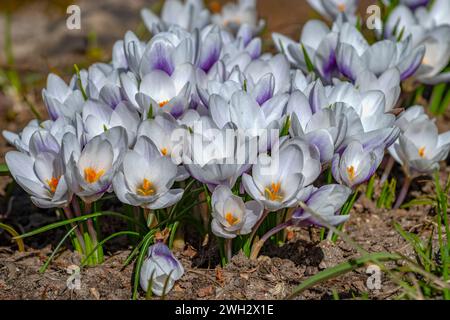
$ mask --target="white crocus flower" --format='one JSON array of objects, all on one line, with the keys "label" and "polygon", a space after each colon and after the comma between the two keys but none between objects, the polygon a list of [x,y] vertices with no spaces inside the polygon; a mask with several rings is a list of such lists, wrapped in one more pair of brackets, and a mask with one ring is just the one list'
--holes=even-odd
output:
[{"label": "white crocus flower", "polygon": [[[144,291],[152,290],[153,293],[159,296],[166,294],[173,288],[175,281],[179,280],[184,273],[184,269],[181,263],[176,258],[165,244],[161,242],[157,242],[148,249],[148,254],[142,265],[140,275],[140,285]],[[151,283],[152,287],[148,288],[149,283]]]},{"label": "white crocus flower", "polygon": [[266,209],[274,212],[284,208],[294,207],[300,201],[305,200],[311,191],[307,183],[311,183],[317,178],[320,173],[320,169],[316,172],[311,173],[307,171],[310,167],[305,165],[310,161],[316,161],[320,168],[320,161],[316,158],[312,158],[306,159],[304,150],[310,150],[306,143],[297,142],[291,143],[281,147],[278,153],[274,153],[270,156],[266,154],[260,154],[257,164],[252,167],[252,175],[246,174],[242,175],[242,182],[247,193],[255,200],[263,204]]},{"label": "white crocus flower", "polygon": [[212,231],[216,236],[227,239],[231,239],[236,237],[239,235],[245,235],[251,233],[253,227],[262,215],[264,209],[262,205],[255,201],[244,202],[240,197],[234,195],[228,187],[224,186],[218,186],[214,191],[211,198],[212,214],[213,219],[211,225]]},{"label": "white crocus flower", "polygon": [[275,56],[268,59],[262,59],[262,58],[254,60],[245,68],[243,72],[246,78],[252,81],[253,84],[257,84],[263,77],[267,77],[270,73],[273,77],[274,87],[273,94],[287,93],[290,89],[290,68],[289,63],[285,56],[281,54]]},{"label": "white crocus flower", "polygon": [[203,183],[207,184],[211,191],[218,185],[224,185],[233,188],[238,178],[250,168],[257,155],[257,150],[249,151],[249,145],[255,141],[243,141],[237,131],[228,127],[221,129],[217,127],[211,118],[204,116],[191,127],[192,133],[184,144],[182,154],[183,164],[192,177]]},{"label": "white crocus flower", "polygon": [[377,148],[364,147],[359,141],[353,141],[347,146],[341,154],[336,154],[333,159],[332,164],[332,173],[335,180],[340,183],[353,188],[369,180],[375,172],[382,160],[384,155],[384,149],[379,147]]},{"label": "white crocus flower", "polygon": [[274,142],[274,138],[278,138],[279,134],[274,137],[272,132],[280,129],[281,123],[281,119],[286,104],[288,100],[288,95],[277,96],[267,101],[260,107],[255,99],[249,93],[242,91],[235,92],[229,102],[217,95],[213,95],[210,100],[210,110],[212,118],[216,125],[221,129],[225,128],[231,124],[241,131],[249,137],[264,137],[260,141],[260,150],[267,150]]},{"label": "white crocus flower", "polygon": [[141,16],[145,25],[149,31],[155,34],[162,31],[166,31],[171,25],[176,25],[192,32],[197,28],[201,30],[209,23],[210,17],[210,12],[206,9],[204,7],[202,0],[188,0],[184,1],[176,0],[165,0],[161,13],[161,16],[159,17],[149,9],[141,9]]},{"label": "white crocus flower", "polygon": [[41,128],[38,120],[35,119],[30,121],[22,131],[18,134],[5,130],[2,131],[2,134],[6,141],[20,151],[20,152],[27,153],[29,152],[29,146],[30,140],[33,134]]},{"label": "white crocus flower", "polygon": [[73,134],[69,133],[64,136],[63,141],[63,152],[67,168],[65,173],[65,177],[70,189],[86,202],[91,203],[101,198],[105,192],[112,192],[112,180],[122,162],[123,157],[128,144],[125,129],[120,127],[116,127],[96,137],[89,141],[83,148],[76,144],[77,140]]},{"label": "white crocus flower", "polygon": [[[421,65],[415,74],[415,76],[420,82],[428,84],[436,84],[442,82],[450,81],[450,73],[447,72],[441,73],[448,64],[450,60],[450,20],[440,20],[441,12],[436,11],[436,7],[445,12],[447,16],[450,15],[450,7],[447,1],[443,1],[436,1],[429,10],[423,8],[419,9],[415,12],[411,11],[408,7],[400,5],[393,10],[388,19],[385,26],[384,36],[387,38],[396,37],[412,37],[412,43],[413,47],[417,47],[421,45],[425,46],[426,50]],[[439,15],[439,17],[434,16]]]},{"label": "white crocus flower", "polygon": [[136,134],[140,121],[139,113],[127,102],[120,102],[114,109],[100,101],[88,100],[84,106],[82,114],[86,139],[88,141],[108,130],[116,127],[120,127],[124,128],[127,134],[128,142],[130,146],[134,144],[136,138]]},{"label": "white crocus flower", "polygon": [[376,42],[370,45],[361,33],[357,29],[356,27],[348,23],[344,23],[340,30],[337,49],[336,60],[340,73],[354,82],[358,75],[362,72],[369,70],[377,76],[379,76],[389,69],[396,67],[400,72],[401,79],[404,80],[412,76],[420,66],[425,53],[425,46],[413,47],[411,35],[400,41],[392,40],[385,40]]},{"label": "white crocus flower", "polygon": [[258,20],[258,14],[256,8],[256,0],[237,0],[239,3],[228,3],[222,7],[221,13],[217,13],[212,16],[212,22],[216,24],[224,27],[236,32],[240,26],[246,24],[252,28],[254,34],[258,33],[264,28],[265,22],[262,20]]},{"label": "white crocus flower", "polygon": [[353,16],[356,14],[358,7],[358,0],[307,0],[308,3],[319,13],[324,17],[332,21],[336,19],[339,15],[344,13]]},{"label": "white crocus flower", "polygon": [[31,197],[32,202],[37,206],[41,208],[47,208],[64,207],[71,201],[72,194],[67,185],[64,175],[64,164],[60,155],[52,152],[42,152],[34,157],[15,151],[7,152],[5,159],[12,176],[16,181]]},{"label": "white crocus flower", "polygon": [[181,117],[188,107],[191,90],[191,82],[195,83],[196,73],[194,67],[190,64],[183,64],[178,67],[170,77],[166,72],[159,70],[155,70],[145,75],[140,83],[131,73],[121,75],[121,79],[122,85],[128,98],[140,111],[145,119],[150,115],[156,115],[166,112],[177,118]]},{"label": "white crocus flower", "polygon": [[[307,57],[310,59],[318,73],[324,81],[331,82],[332,78],[337,75],[336,54],[336,49],[338,37],[338,28],[335,24],[332,31],[324,22],[317,20],[310,20],[303,27],[299,43],[298,43],[283,35],[278,33],[272,33],[273,41],[279,52],[284,53],[290,62],[298,67],[305,72],[310,72],[307,61]],[[304,55],[303,47],[308,56]]]},{"label": "white crocus flower", "polygon": [[320,188],[314,188],[314,190],[310,196],[304,203],[317,214],[319,218],[301,208],[298,209],[293,212],[292,219],[294,224],[300,226],[305,226],[314,225],[323,227],[324,225],[321,219],[322,219],[327,223],[333,226],[340,225],[349,219],[350,215],[339,215],[340,210],[350,195],[352,191],[350,188],[342,185],[330,184],[332,185],[327,185]]},{"label": "white crocus flower", "polygon": [[84,101],[81,91],[67,85],[61,78],[54,74],[49,74],[47,81],[47,87],[42,92],[42,96],[51,120],[55,120],[61,117],[67,117],[73,119],[76,113],[81,111]]},{"label": "white crocus flower", "polygon": [[[428,174],[439,168],[439,162],[447,158],[450,150],[450,131],[442,134],[438,134],[438,130],[434,121],[422,117],[408,122],[403,118],[402,124],[403,130],[397,142],[388,149],[390,153],[396,161],[402,165],[407,173],[412,177],[415,173],[424,174]],[[416,109],[418,112],[420,109]]]},{"label": "white crocus flower", "polygon": [[128,151],[123,160],[122,168],[115,177],[113,183],[114,191],[121,202],[132,205],[155,210],[170,207],[179,201],[182,197],[183,193],[183,189],[171,189],[177,176],[177,167],[170,158],[163,156],[153,143],[147,137],[140,137],[137,142],[134,150]]},{"label": "white crocus flower", "polygon": [[305,95],[299,91],[292,92],[287,108],[287,113],[291,118],[290,134],[294,137],[299,137],[305,140],[310,144],[316,147],[320,155],[320,162],[325,163],[330,162],[336,150],[340,146],[345,138],[347,133],[348,121],[344,113],[338,112],[334,109],[330,108],[322,108],[313,113],[310,105]]}]

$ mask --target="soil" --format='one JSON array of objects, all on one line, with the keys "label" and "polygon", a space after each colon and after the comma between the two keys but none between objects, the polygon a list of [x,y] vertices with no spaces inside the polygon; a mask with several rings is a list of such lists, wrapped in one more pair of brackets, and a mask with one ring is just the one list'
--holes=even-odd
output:
[{"label": "soil", "polygon": [[[316,229],[291,229],[290,240],[281,247],[269,242],[263,249],[261,257],[256,261],[250,261],[240,252],[224,269],[218,266],[217,249],[212,241],[205,247],[201,246],[201,240],[187,239],[186,247],[176,254],[182,263],[186,272],[168,295],[168,299],[284,299],[298,285],[309,277],[358,255],[356,249],[340,238],[335,243],[320,240],[320,231]],[[63,247],[43,274],[39,270],[64,235],[64,229],[25,239],[26,252],[18,252],[16,246],[5,232],[0,229],[0,299],[130,299],[132,291],[133,266],[122,267],[131,249],[128,242],[121,239],[109,244],[106,250],[106,262],[100,266],[81,269],[81,289],[68,289],[67,282],[69,275],[67,268],[80,263],[80,257],[69,247]],[[27,66],[20,76],[24,77],[32,73],[37,79],[27,94],[44,115],[44,110],[40,97],[40,91],[44,84],[47,72],[57,72],[67,78],[74,62],[87,63],[87,32],[93,30],[97,33],[98,46],[104,48],[106,61],[112,44],[129,29],[136,30],[139,24],[138,9],[149,3],[143,0],[127,1],[126,6],[120,0],[96,1],[79,0],[79,4],[89,26],[74,35],[65,33],[64,12],[47,14],[42,4],[36,3],[15,13],[13,25],[17,65]],[[413,248],[395,231],[394,223],[398,223],[406,230],[424,238],[428,237],[435,224],[435,216],[431,207],[414,207],[407,210],[389,210],[377,208],[373,201],[361,195],[351,212],[351,218],[344,226],[344,232],[360,246],[370,252],[390,251],[413,257]],[[393,299],[402,291],[384,274],[381,290],[369,290],[366,285],[368,276],[364,267],[318,285],[300,294],[296,299],[331,299],[337,295],[342,299]],[[0,221],[11,225],[21,233],[29,231],[59,220],[54,212],[39,209],[33,206],[25,193],[6,177],[0,177]],[[303,0],[259,0],[261,16],[269,18],[269,30],[286,33],[297,39],[301,25],[310,17],[317,17]],[[0,91],[0,129],[19,131],[33,116],[23,100],[11,93]],[[430,179],[415,180],[408,200],[430,194],[434,191]],[[441,130],[450,130],[450,112],[437,120]],[[103,232],[108,234],[123,227],[112,218]],[[0,136],[0,164],[9,148]],[[442,167],[441,180],[445,180],[450,172],[450,167]],[[40,22],[35,25],[25,23],[28,19]],[[139,298],[144,300],[145,296],[140,290]],[[393,173],[398,177],[403,176],[399,171]]]}]

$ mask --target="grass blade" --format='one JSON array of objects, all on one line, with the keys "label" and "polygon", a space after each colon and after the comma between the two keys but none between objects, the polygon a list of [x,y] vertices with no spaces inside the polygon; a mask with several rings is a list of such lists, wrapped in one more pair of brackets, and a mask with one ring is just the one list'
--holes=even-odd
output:
[{"label": "grass blade", "polygon": [[8,166],[5,164],[0,164],[0,176],[5,176],[10,175],[10,172]]},{"label": "grass blade", "polygon": [[354,270],[364,265],[369,262],[378,261],[391,261],[400,260],[401,258],[399,255],[385,252],[375,253],[366,255],[356,259],[351,259],[334,267],[325,270],[309,278],[297,287],[294,290],[286,299],[291,299],[298,295],[305,290],[314,286],[317,284]]},{"label": "grass blade", "polygon": [[117,237],[125,235],[130,236],[134,236],[139,237],[140,235],[139,233],[131,231],[123,231],[112,234],[101,241],[88,253],[84,259],[81,264],[81,267],[84,267],[87,263],[88,265],[88,259],[96,252],[98,248],[102,247],[106,242],[116,237]]},{"label": "grass blade", "polygon": [[56,254],[59,250],[62,245],[65,241],[74,231],[78,226],[76,225],[70,229],[64,236],[55,248],[50,256],[39,270],[40,273],[44,273],[48,267],[50,263],[53,259]]},{"label": "grass blade", "polygon": [[72,223],[85,221],[95,217],[106,216],[112,216],[120,218],[124,220],[131,221],[135,222],[137,224],[142,225],[134,219],[122,214],[116,212],[106,211],[102,211],[104,212],[99,212],[78,217],[57,222],[37,229],[33,231],[14,237],[14,239],[21,239],[33,236],[57,228],[68,225]]},{"label": "grass blade", "polygon": [[140,251],[138,259],[136,263],[133,290],[132,299],[135,300],[137,299],[137,295],[140,279],[140,274],[141,268],[147,253],[147,251],[149,247],[153,240],[153,234],[155,233],[150,232],[151,236],[148,237],[144,242]]},{"label": "grass blade", "polygon": [[16,230],[12,227],[8,225],[1,223],[0,224],[0,228],[3,229],[11,235],[16,242],[18,246],[18,249],[20,252],[24,252],[25,251],[24,244],[23,240],[19,238],[18,239],[19,235]]}]

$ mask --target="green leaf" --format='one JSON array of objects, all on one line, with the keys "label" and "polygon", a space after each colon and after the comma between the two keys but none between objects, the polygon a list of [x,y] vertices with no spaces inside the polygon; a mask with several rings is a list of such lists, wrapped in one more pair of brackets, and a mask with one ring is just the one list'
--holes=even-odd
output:
[{"label": "green leaf", "polygon": [[426,198],[418,198],[420,199],[416,199],[412,200],[409,202],[402,205],[401,208],[404,209],[410,208],[414,206],[425,206],[429,205],[434,206],[435,203],[434,200]]},{"label": "green leaf", "polygon": [[10,175],[10,172],[8,167],[7,164],[0,164],[0,176],[5,176]]},{"label": "green leaf", "polygon": [[122,214],[116,212],[106,211],[102,211],[104,212],[99,212],[74,218],[61,221],[42,227],[30,232],[14,237],[14,239],[21,239],[33,236],[51,230],[77,222],[82,222],[96,217],[105,216],[112,216],[120,218],[124,220],[135,222],[135,223],[144,227],[144,226],[134,220],[134,219]]},{"label": "green leaf", "polygon": [[131,231],[122,231],[113,234],[104,239],[100,242],[89,252],[81,263],[82,267],[88,264],[89,259],[92,255],[96,253],[98,248],[102,247],[106,242],[112,239],[117,237],[126,235],[128,236],[132,236],[139,237],[140,235],[139,233]]},{"label": "green leaf", "polygon": [[280,133],[280,137],[283,137],[289,135],[289,130],[291,126],[291,121],[290,116],[287,116],[286,120],[282,129]]},{"label": "green leaf", "polygon": [[39,270],[40,273],[44,273],[48,267],[50,263],[59,250],[62,245],[65,241],[74,231],[78,226],[76,225],[73,227],[68,231],[57,245],[50,256]]},{"label": "green leaf", "polygon": [[448,90],[441,103],[439,109],[437,113],[439,115],[443,115],[447,109],[450,105],[450,90]]},{"label": "green leaf", "polygon": [[313,72],[314,70],[315,69],[311,59],[310,58],[306,50],[306,49],[303,44],[301,44],[302,50],[305,60],[308,72]]},{"label": "green leaf", "polygon": [[394,261],[402,259],[402,257],[396,254],[383,252],[379,253],[368,254],[359,258],[349,260],[334,267],[325,270],[309,278],[295,288],[291,295],[286,298],[291,299],[298,295],[305,290],[311,288],[317,284],[339,276],[346,273],[354,270],[363,266],[367,263],[372,262],[372,263],[384,261]]},{"label": "green leaf", "polygon": [[441,104],[444,93],[446,88],[446,83],[441,83],[443,84],[436,85],[433,89],[430,104],[430,110],[434,115],[438,115],[440,108],[441,110]]},{"label": "green leaf", "polygon": [[133,289],[132,299],[135,300],[137,299],[137,295],[140,279],[140,272],[149,247],[153,240],[153,235],[146,239],[142,246],[135,268],[134,280]]},{"label": "green leaf", "polygon": [[80,74],[80,72],[79,68],[77,64],[75,64],[74,67],[77,77],[77,82],[79,86],[80,90],[85,101],[88,100],[88,97],[83,86]]},{"label": "green leaf", "polygon": [[174,243],[176,233],[179,225],[179,221],[176,221],[173,225],[170,230],[169,247],[171,250],[173,247],[173,241]]},{"label": "green leaf", "polygon": [[22,252],[26,251],[25,250],[24,247],[24,243],[22,239],[16,238],[20,236],[19,235],[16,230],[12,227],[8,225],[1,223],[0,224],[0,229],[2,229],[9,233],[17,243],[19,251]]}]

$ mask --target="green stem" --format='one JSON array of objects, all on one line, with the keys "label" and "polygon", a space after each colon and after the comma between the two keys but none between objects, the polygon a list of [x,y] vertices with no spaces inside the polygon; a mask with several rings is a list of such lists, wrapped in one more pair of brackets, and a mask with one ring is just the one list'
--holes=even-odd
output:
[{"label": "green stem", "polygon": [[[79,229],[77,224],[71,223],[71,227],[74,228],[74,231],[83,252],[85,252],[86,248],[81,231]],[[67,219],[73,219],[74,217],[70,207],[64,207],[63,210]]]}]

